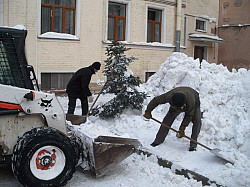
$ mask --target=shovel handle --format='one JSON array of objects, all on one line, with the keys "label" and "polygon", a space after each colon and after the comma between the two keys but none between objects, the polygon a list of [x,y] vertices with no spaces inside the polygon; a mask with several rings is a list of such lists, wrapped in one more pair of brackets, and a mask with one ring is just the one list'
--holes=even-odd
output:
[{"label": "shovel handle", "polygon": [[[176,131],[178,130],[172,128],[166,124],[163,123],[156,119],[152,117],[151,119],[160,124],[177,133],[180,131]],[[204,145],[199,142],[198,142],[195,140],[185,135],[182,137],[184,137],[197,144],[198,144],[207,149],[210,151],[212,150],[212,149]]]},{"label": "shovel handle", "polygon": [[91,107],[86,115],[86,119],[88,117],[93,108],[99,97],[104,89],[104,88],[106,85],[108,81],[106,82],[105,83],[102,88],[100,92],[99,91],[98,95],[95,100]]}]

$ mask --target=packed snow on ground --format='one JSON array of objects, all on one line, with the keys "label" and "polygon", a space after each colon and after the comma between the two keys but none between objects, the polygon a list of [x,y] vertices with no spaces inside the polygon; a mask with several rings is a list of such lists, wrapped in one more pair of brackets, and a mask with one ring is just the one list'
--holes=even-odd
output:
[{"label": "packed snow on ground", "polygon": [[[149,96],[145,101],[143,111],[127,111],[115,119],[104,120],[97,117],[89,116],[87,123],[74,127],[92,136],[107,135],[135,138],[141,142],[143,148],[154,154],[153,156],[147,157],[143,155],[133,154],[116,166],[110,171],[103,176],[97,179],[78,168],[72,180],[68,182],[67,186],[157,186],[166,186],[170,187],[185,186],[202,186],[202,183],[192,179],[189,180],[183,176],[177,175],[170,169],[161,167],[157,163],[156,156],[161,157],[174,163],[175,167],[180,166],[200,174],[221,185],[229,187],[250,186],[250,125],[249,121],[250,117],[249,111],[250,105],[250,71],[245,69],[240,69],[237,71],[229,72],[226,67],[202,61],[201,68],[199,61],[187,56],[182,53],[173,53],[161,66],[158,72],[151,76],[147,83],[141,85],[139,90],[146,92]],[[196,152],[188,152],[189,140],[184,138],[180,139],[176,138],[176,134],[172,132],[166,137],[165,142],[157,147],[151,147],[150,145],[153,141],[160,125],[152,120],[146,122],[142,116],[147,105],[152,98],[179,86],[189,86],[200,92],[201,108],[203,114],[201,131],[197,141],[211,148],[220,148],[227,159],[234,161],[234,165],[225,162],[214,154],[199,145]],[[169,108],[168,104],[157,106],[152,114],[157,120],[162,120]],[[113,96],[107,95],[102,95],[98,100],[97,105],[107,102]],[[172,127],[178,129],[184,115],[180,115],[175,121]],[[59,99],[66,112],[67,108],[67,97],[60,97]],[[190,137],[191,131],[192,123],[186,128],[186,135]],[[77,104],[76,114],[81,114],[80,103]]]}]

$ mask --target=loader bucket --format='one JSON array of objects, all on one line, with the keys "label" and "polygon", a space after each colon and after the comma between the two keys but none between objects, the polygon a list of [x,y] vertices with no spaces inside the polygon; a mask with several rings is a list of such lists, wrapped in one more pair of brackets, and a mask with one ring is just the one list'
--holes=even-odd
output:
[{"label": "loader bucket", "polygon": [[99,177],[106,173],[108,170],[122,161],[130,155],[140,146],[140,142],[136,139],[125,138],[106,136],[99,136],[96,138],[92,139],[92,143],[90,137],[85,136],[84,144],[83,146],[84,152],[85,162],[87,162],[90,170],[94,173],[96,177]]},{"label": "loader bucket", "polygon": [[95,167],[95,171],[96,177],[99,177],[115,165],[121,162],[122,161],[134,152],[136,148],[138,148],[140,144],[138,140],[136,139],[120,138],[116,137],[102,136],[98,136],[93,143],[94,150]]}]

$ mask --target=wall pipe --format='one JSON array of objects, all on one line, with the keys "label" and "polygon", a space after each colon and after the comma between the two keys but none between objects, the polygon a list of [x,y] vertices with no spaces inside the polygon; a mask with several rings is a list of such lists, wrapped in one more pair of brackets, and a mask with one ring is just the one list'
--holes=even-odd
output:
[{"label": "wall pipe", "polygon": [[176,43],[175,50],[176,52],[180,52],[180,45],[181,29],[181,16],[182,18],[181,11],[181,0],[177,0],[177,7],[176,22]]}]

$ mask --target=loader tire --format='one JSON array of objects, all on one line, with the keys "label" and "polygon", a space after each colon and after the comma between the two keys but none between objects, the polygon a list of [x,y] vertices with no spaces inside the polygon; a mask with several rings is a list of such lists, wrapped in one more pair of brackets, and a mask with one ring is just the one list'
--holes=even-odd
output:
[{"label": "loader tire", "polygon": [[70,139],[63,133],[53,128],[47,127],[41,127],[39,128],[35,128],[30,131],[26,132],[20,139],[19,137],[17,144],[14,146],[12,160],[12,169],[15,176],[24,186],[36,187],[43,186],[62,186],[66,184],[68,180],[72,178],[74,171],[75,173],[76,157],[75,150],[72,144]]},{"label": "loader tire", "polygon": [[81,154],[83,151],[83,146],[81,141],[79,137],[77,137],[74,135],[70,137],[71,143],[73,145],[75,152],[75,156],[76,154],[75,159],[76,157],[75,162],[75,166],[77,166],[82,163],[79,163],[80,157],[82,156]]}]

